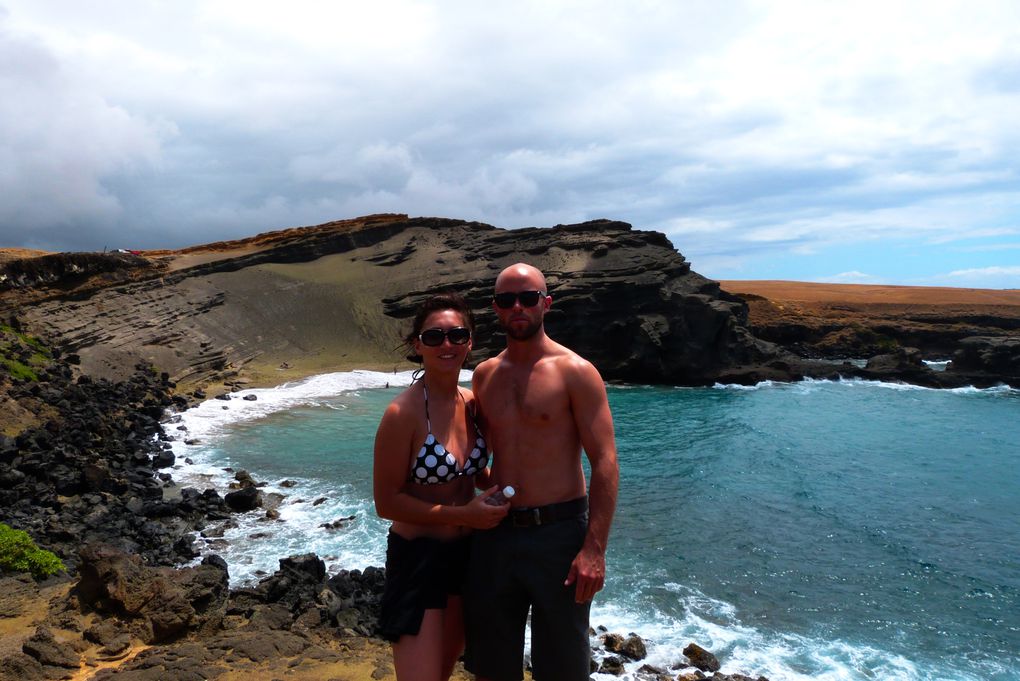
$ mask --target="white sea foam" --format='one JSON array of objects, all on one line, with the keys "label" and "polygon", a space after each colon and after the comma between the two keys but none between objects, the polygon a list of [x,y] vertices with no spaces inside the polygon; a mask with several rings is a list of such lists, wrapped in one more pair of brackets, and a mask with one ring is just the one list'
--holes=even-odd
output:
[{"label": "white sea foam", "polygon": [[863,388],[874,387],[896,391],[936,391],[960,394],[1005,394],[1020,393],[1020,389],[1015,388],[1002,384],[986,388],[979,388],[972,386],[966,386],[955,388],[937,388],[898,382],[883,381],[859,378],[817,379],[808,377],[799,381],[790,383],[776,382],[769,380],[760,382],[754,385],[728,384],[715,383],[711,388],[717,390],[752,391],[767,389],[811,388],[816,386],[835,385],[853,388]]},{"label": "white sea foam", "polygon": [[713,389],[722,390],[751,391],[774,387],[782,384],[769,380],[759,382],[754,385],[730,384],[715,383],[712,387]]},{"label": "white sea foam", "polygon": [[[600,681],[616,679],[635,681],[641,677],[637,671],[646,664],[669,670],[679,670],[686,663],[682,651],[692,641],[714,653],[724,662],[721,671],[725,674],[739,673],[765,676],[773,681],[842,681],[880,678],[895,681],[937,680],[976,681],[983,675],[957,669],[923,670],[907,658],[870,646],[762,630],[741,623],[737,607],[715,600],[681,585],[670,584],[680,597],[685,615],[678,619],[668,617],[658,612],[634,609],[631,601],[604,603],[596,600],[591,617],[592,625],[623,635],[635,633],[644,640],[649,655],[643,660],[625,662],[623,676],[596,674],[592,677]],[[600,651],[595,658],[599,662],[607,656]],[[592,644],[599,645],[597,637]]]},{"label": "white sea foam", "polygon": [[[209,399],[183,413],[181,422],[187,429],[189,439],[207,437],[221,432],[223,427],[233,423],[259,419],[274,413],[305,405],[316,403],[320,400],[361,389],[406,386],[412,382],[412,372],[391,373],[357,370],[350,372],[340,372],[313,376],[298,382],[286,383],[275,388],[261,389],[248,389],[232,393],[230,400]],[[470,381],[471,371],[461,371],[461,381]],[[252,401],[242,399],[253,394],[256,399]],[[177,449],[175,444],[175,453],[182,453]]]},{"label": "white sea foam", "polygon": [[[291,477],[294,487],[288,488],[271,483],[262,488],[263,495],[280,494],[286,498],[279,508],[280,521],[267,520],[263,510],[231,515],[237,526],[225,528],[222,538],[211,537],[205,543],[203,553],[218,553],[228,562],[232,584],[255,581],[261,573],[271,573],[277,569],[279,557],[315,551],[331,569],[361,569],[370,565],[382,565],[385,553],[386,523],[376,516],[370,500],[355,492],[351,486],[314,479]],[[340,410],[344,407],[329,402],[329,398],[363,389],[408,386],[412,381],[412,372],[386,373],[361,370],[320,375],[268,389],[251,389],[233,393],[230,400],[209,399],[179,415],[166,429],[176,439],[171,445],[179,462],[172,471],[178,487],[212,488],[224,494],[234,478],[230,468],[246,468],[245,462],[232,460],[218,445],[234,424],[261,419],[280,412],[312,404]],[[321,525],[352,517],[340,529],[328,530]],[[469,381],[472,373],[464,370],[460,380]],[[256,395],[256,400],[244,400],[245,395]],[[252,471],[254,477],[259,480],[259,471]]]}]

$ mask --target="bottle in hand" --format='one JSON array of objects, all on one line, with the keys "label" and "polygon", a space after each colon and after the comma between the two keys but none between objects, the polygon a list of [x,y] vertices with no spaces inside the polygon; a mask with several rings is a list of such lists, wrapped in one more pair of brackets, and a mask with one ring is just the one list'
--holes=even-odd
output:
[{"label": "bottle in hand", "polygon": [[512,486],[508,485],[502,489],[497,491],[491,496],[486,499],[484,503],[491,505],[502,505],[509,502],[510,499],[514,496],[516,491]]}]

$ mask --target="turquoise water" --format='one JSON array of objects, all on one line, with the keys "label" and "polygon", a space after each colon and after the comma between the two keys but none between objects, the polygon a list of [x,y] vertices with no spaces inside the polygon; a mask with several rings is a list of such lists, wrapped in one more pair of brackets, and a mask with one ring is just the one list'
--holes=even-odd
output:
[{"label": "turquoise water", "polygon": [[[866,382],[809,382],[705,389],[611,387],[621,469],[620,499],[610,544],[608,581],[593,610],[592,622],[622,633],[634,630],[648,640],[652,664],[671,665],[691,640],[718,653],[725,671],[765,674],[771,679],[1019,679],[1020,668],[1020,392],[1005,389],[937,391]],[[227,536],[226,556],[235,582],[255,579],[259,570],[272,571],[279,556],[314,549],[336,569],[382,563],[385,526],[371,511],[371,446],[379,415],[400,387],[356,390],[302,386],[259,392],[261,402],[223,405],[185,417],[185,426],[201,435],[202,445],[177,450],[196,461],[174,473],[184,482],[222,478],[221,466],[242,467],[288,496],[280,508],[286,522],[267,524],[252,517]],[[355,515],[348,529],[334,532],[317,527],[325,521]],[[382,385],[383,375],[364,374],[352,384]],[[297,488],[278,487],[283,479],[297,480]],[[394,387],[406,379],[386,376]]]}]

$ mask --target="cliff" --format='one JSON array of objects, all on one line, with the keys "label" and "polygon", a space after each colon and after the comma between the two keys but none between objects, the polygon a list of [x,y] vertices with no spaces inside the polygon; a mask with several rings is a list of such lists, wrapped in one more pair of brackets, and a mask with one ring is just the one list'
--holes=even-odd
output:
[{"label": "cliff", "polygon": [[419,300],[432,292],[449,288],[463,293],[479,315],[475,360],[497,353],[505,343],[489,305],[495,276],[503,267],[518,261],[530,262],[546,273],[554,305],[546,323],[551,336],[591,358],[607,379],[687,385],[710,384],[726,373],[728,380],[756,380],[781,350],[752,336],[746,328],[746,305],[694,271],[662,233],[633,230],[627,223],[603,221],[510,231],[463,220],[379,216],[269,233],[241,241],[218,243],[175,252],[103,255],[60,254],[10,261],[4,267],[5,289],[0,295],[0,314],[16,314],[28,327],[55,341],[62,351],[80,360],[83,373],[122,380],[138,361],[146,361],[185,384],[236,378],[240,372],[261,383],[343,366],[406,367],[398,343]]},{"label": "cliff", "polygon": [[[896,288],[899,296],[917,294],[913,287],[885,287],[866,302],[842,299],[823,285],[802,284],[792,300],[790,290],[760,282],[729,282],[726,288],[696,273],[662,233],[632,229],[628,223],[605,220],[551,227],[509,230],[463,220],[377,215],[270,232],[246,239],[202,245],[177,251],[89,254],[29,254],[0,260],[0,322],[13,317],[79,363],[84,374],[124,381],[139,361],[150,363],[187,389],[210,383],[277,384],[316,373],[356,368],[407,369],[399,341],[417,304],[429,293],[451,288],[462,293],[475,309],[478,322],[474,356],[475,362],[497,353],[505,343],[490,306],[493,281],[502,267],[524,260],[545,271],[554,303],[546,322],[550,335],[593,361],[607,380],[683,385],[845,377],[899,380],[939,387],[1020,382],[1020,292],[983,292],[1005,298],[980,306],[935,299],[931,305],[882,299]],[[948,372],[932,372],[920,360],[956,356]],[[882,356],[865,367],[833,360]],[[942,288],[943,297],[960,293]]]}]

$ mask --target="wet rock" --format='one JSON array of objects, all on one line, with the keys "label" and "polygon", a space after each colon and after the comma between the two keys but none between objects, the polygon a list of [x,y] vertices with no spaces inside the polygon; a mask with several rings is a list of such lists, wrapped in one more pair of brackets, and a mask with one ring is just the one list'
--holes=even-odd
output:
[{"label": "wet rock", "polygon": [[637,671],[636,677],[643,681],[674,681],[672,676],[665,670],[652,665],[644,664]]},{"label": "wet rock", "polygon": [[947,368],[947,372],[1004,381],[1015,387],[1020,386],[1020,337],[969,337],[962,340],[959,348],[954,354],[951,362]]},{"label": "wet rock", "polygon": [[599,669],[599,673],[608,674],[616,676],[620,676],[625,673],[624,665],[625,661],[623,658],[614,655],[606,657],[601,663]]},{"label": "wet rock", "polygon": [[259,486],[256,480],[252,477],[248,471],[242,469],[237,471],[234,476],[238,488],[256,487]]},{"label": "wet rock", "polygon": [[176,458],[173,452],[169,450],[162,450],[153,457],[152,463],[152,467],[156,469],[161,469],[171,467],[175,464]]},{"label": "wet rock", "polygon": [[324,523],[319,526],[321,528],[332,530],[340,529],[349,525],[352,521],[356,519],[356,515],[352,515],[346,517],[340,518],[331,522]]},{"label": "wet rock", "polygon": [[632,660],[639,660],[644,659],[647,655],[646,646],[640,636],[632,633],[625,638],[618,634],[608,634],[603,637],[603,643],[606,650],[610,652],[621,654]]},{"label": "wet rock", "polygon": [[718,660],[712,653],[692,642],[682,651],[684,656],[690,661],[691,665],[703,671],[717,672],[721,666]]},{"label": "wet rock", "polygon": [[225,502],[228,507],[234,511],[243,512],[253,510],[261,505],[261,493],[256,487],[247,487],[225,494]]}]

